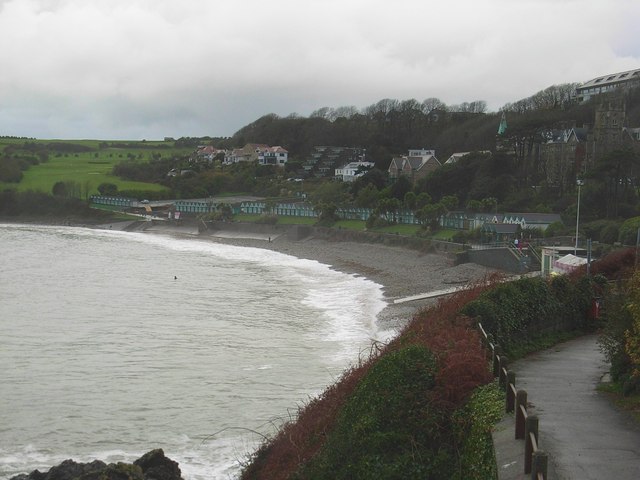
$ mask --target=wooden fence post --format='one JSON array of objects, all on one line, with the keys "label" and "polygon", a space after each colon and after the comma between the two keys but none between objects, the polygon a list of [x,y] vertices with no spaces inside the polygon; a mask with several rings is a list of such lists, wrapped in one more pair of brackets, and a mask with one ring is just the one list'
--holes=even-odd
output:
[{"label": "wooden fence post", "polygon": [[496,378],[499,376],[499,369],[500,349],[498,344],[494,345],[493,358],[493,377]]},{"label": "wooden fence post", "polygon": [[548,462],[548,454],[541,450],[539,450],[533,453],[532,462],[531,476],[531,480],[538,480],[538,474],[542,474],[543,479],[547,480]]},{"label": "wooden fence post", "polygon": [[514,390],[516,378],[516,374],[512,370],[507,372],[506,397],[506,412],[510,413],[514,411],[515,403],[515,396],[516,392]]},{"label": "wooden fence post", "polygon": [[516,404],[515,406],[516,410],[515,415],[516,419],[515,424],[515,439],[523,439],[525,434],[525,417],[527,401],[527,392],[523,390],[518,390],[516,396]]},{"label": "wooden fence post", "polygon": [[507,387],[506,386],[507,379],[505,374],[508,364],[508,359],[505,355],[501,355],[499,361],[499,385],[503,388]]},{"label": "wooden fence post", "polygon": [[525,449],[524,474],[531,473],[532,469],[532,459],[534,451],[537,450],[538,436],[538,429],[539,421],[537,415],[528,415],[525,424]]}]

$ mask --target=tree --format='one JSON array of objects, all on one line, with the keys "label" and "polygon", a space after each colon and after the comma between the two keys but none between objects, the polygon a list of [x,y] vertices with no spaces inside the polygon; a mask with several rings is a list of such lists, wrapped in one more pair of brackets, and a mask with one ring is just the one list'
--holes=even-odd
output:
[{"label": "tree", "polygon": [[19,183],[22,179],[23,175],[22,170],[18,161],[10,157],[0,158],[0,181],[7,182],[15,183]]},{"label": "tree", "polygon": [[52,195],[60,197],[64,197],[68,196],[67,185],[66,183],[62,181],[58,181],[53,185],[52,190]]},{"label": "tree", "polygon": [[112,196],[117,195],[118,191],[118,186],[112,183],[104,182],[106,183],[101,183],[98,187],[98,192],[102,195],[108,196]]},{"label": "tree", "polygon": [[474,213],[481,212],[483,208],[482,202],[478,200],[473,199],[468,202],[466,207],[470,212]]},{"label": "tree", "polygon": [[325,203],[341,204],[347,199],[347,185],[342,182],[325,182],[317,188],[311,196],[312,201],[316,204]]},{"label": "tree", "polygon": [[405,194],[403,202],[406,207],[407,208],[412,210],[416,207],[417,197],[415,193],[411,191],[410,191]]},{"label": "tree", "polygon": [[391,195],[396,199],[402,201],[407,193],[412,190],[412,185],[410,180],[404,175],[400,175],[398,179],[395,181],[391,187]]},{"label": "tree", "polygon": [[362,208],[375,208],[377,204],[379,196],[379,191],[373,184],[369,184],[360,189],[354,201],[356,206]]},{"label": "tree", "polygon": [[428,226],[434,230],[438,228],[438,222],[440,217],[444,211],[444,207],[439,203],[427,205],[420,209],[415,215]]},{"label": "tree", "polygon": [[427,205],[432,202],[432,199],[430,195],[426,192],[422,192],[417,195],[416,202],[416,206],[418,209],[423,207]]},{"label": "tree", "polygon": [[456,195],[446,195],[441,199],[440,203],[442,206],[444,210],[449,211],[456,209],[458,207],[459,201]]},{"label": "tree", "polygon": [[325,226],[329,226],[339,219],[336,213],[337,207],[335,203],[327,202],[319,202],[315,207],[316,212],[318,212],[319,224]]},{"label": "tree", "polygon": [[424,100],[421,104],[421,108],[423,113],[427,114],[431,112],[432,110],[437,109],[446,109],[446,104],[437,98],[431,97]]}]

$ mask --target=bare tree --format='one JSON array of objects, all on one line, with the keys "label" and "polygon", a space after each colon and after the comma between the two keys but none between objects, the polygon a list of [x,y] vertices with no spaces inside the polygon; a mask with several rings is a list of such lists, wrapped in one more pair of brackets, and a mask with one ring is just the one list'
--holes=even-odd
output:
[{"label": "bare tree", "polygon": [[427,114],[435,109],[446,109],[446,104],[437,98],[431,97],[424,100],[421,104],[421,106],[423,113]]}]

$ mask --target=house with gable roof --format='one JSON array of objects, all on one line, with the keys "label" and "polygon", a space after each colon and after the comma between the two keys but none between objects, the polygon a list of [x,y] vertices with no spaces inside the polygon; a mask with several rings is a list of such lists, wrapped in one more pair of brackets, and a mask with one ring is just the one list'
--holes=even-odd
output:
[{"label": "house with gable roof", "polygon": [[259,149],[257,160],[260,165],[275,165],[280,167],[284,167],[288,160],[288,151],[280,146],[274,146]]},{"label": "house with gable roof", "polygon": [[395,181],[401,176],[405,176],[413,183],[417,180],[425,177],[430,173],[439,168],[441,164],[435,156],[435,150],[415,149],[410,149],[407,156],[396,157],[392,158],[391,162],[388,169],[389,176],[391,180]]},{"label": "house with gable roof", "polygon": [[216,156],[221,153],[226,154],[225,150],[218,149],[210,145],[208,146],[199,146],[197,150],[195,155],[196,157],[196,161],[205,161],[209,163],[213,162]]},{"label": "house with gable roof", "polygon": [[234,149],[226,153],[223,163],[227,165],[244,162],[254,162],[258,160],[258,156],[260,152],[268,147],[268,145],[249,143],[243,147]]}]

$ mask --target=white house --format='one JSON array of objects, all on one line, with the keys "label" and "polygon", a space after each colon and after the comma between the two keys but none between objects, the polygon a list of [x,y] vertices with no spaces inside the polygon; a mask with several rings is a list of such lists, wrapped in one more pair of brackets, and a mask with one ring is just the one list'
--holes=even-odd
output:
[{"label": "white house", "polygon": [[374,166],[374,162],[359,161],[357,162],[351,162],[339,168],[335,168],[335,177],[342,180],[344,182],[351,182],[355,181],[358,177],[363,176],[366,172],[368,170]]},{"label": "white house", "polygon": [[284,167],[288,160],[288,151],[280,146],[274,146],[272,147],[261,148],[258,153],[258,163],[261,165],[276,165],[280,167]]}]

